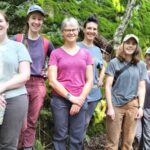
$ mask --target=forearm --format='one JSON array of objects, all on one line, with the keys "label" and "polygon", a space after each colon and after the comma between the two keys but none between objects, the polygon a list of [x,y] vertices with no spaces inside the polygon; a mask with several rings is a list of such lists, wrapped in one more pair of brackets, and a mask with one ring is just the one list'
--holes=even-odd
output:
[{"label": "forearm", "polygon": [[99,76],[99,80],[102,81],[103,81],[105,75],[105,71],[106,69],[104,65],[103,66],[100,72]]},{"label": "forearm", "polygon": [[112,108],[113,107],[112,100],[111,91],[111,87],[106,87],[105,91],[106,95],[107,106],[108,108]]},{"label": "forearm", "polygon": [[16,88],[23,86],[30,77],[30,74],[28,73],[22,73],[18,74],[13,77],[9,80],[1,85],[3,88],[4,89],[0,92],[2,92]]},{"label": "forearm", "polygon": [[69,93],[64,87],[61,83],[56,80],[55,81],[49,80],[49,84],[54,90],[55,91],[61,96],[65,98],[67,98],[67,94]]},{"label": "forearm", "polygon": [[8,90],[9,90],[23,86],[30,77],[30,63],[26,61],[22,61],[21,63],[20,61],[18,74],[15,75],[7,81],[2,84],[1,83],[0,89],[0,93],[2,93]]},{"label": "forearm", "polygon": [[93,70],[92,65],[88,65],[90,66],[87,66],[86,71],[86,82],[84,86],[80,95],[81,98],[85,100],[87,96],[91,90],[91,89],[93,85],[93,79],[94,81],[93,76]]},{"label": "forearm", "polygon": [[144,106],[145,95],[146,91],[146,89],[145,85],[146,87],[145,82],[144,80],[140,85],[138,90],[138,94],[139,106],[142,107]]},{"label": "forearm", "polygon": [[87,81],[84,87],[83,88],[82,93],[81,91],[80,97],[81,97],[85,100],[87,96],[91,90],[91,89],[93,85],[93,80],[92,79],[88,81]]}]

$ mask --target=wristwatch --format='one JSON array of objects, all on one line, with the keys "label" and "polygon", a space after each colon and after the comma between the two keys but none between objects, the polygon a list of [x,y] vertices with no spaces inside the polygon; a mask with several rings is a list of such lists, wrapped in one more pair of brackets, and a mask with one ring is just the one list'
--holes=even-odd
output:
[{"label": "wristwatch", "polygon": [[67,93],[67,95],[66,96],[69,101],[70,101],[71,95],[72,97],[71,93]]}]

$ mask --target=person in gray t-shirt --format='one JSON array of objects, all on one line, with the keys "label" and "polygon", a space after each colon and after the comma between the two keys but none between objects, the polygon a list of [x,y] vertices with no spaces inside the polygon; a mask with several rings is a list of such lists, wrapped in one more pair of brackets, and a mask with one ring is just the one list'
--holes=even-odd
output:
[{"label": "person in gray t-shirt", "polygon": [[[122,131],[122,144],[121,150],[128,149],[132,149],[132,144],[134,139],[137,121],[137,119],[141,118],[143,114],[143,110],[142,108],[144,104],[145,92],[145,83],[147,71],[146,70],[146,66],[144,62],[140,61],[140,55],[139,42],[138,38],[134,35],[130,34],[125,36],[122,43],[118,48],[116,58],[112,59],[109,64],[106,70],[106,89],[107,111],[106,123],[107,135],[107,139],[106,150],[113,149],[118,149],[119,140],[121,132]],[[125,67],[127,65],[128,65],[117,78],[114,84],[113,83],[114,80],[116,76],[117,71]]]},{"label": "person in gray t-shirt", "polygon": [[[27,50],[23,44],[22,43],[18,43],[9,39],[8,38],[7,31],[9,27],[9,25],[7,17],[4,13],[5,12],[0,11],[0,119],[2,119],[0,125],[0,150],[9,150],[7,149],[16,150],[17,148],[17,144],[19,136],[20,129],[21,129],[24,118],[26,116],[28,108],[28,104],[27,91],[25,87],[25,82],[29,79],[30,75],[30,63],[32,62],[29,54]],[[3,120],[2,118],[2,114],[4,114]]]},{"label": "person in gray t-shirt", "polygon": [[94,16],[89,16],[85,22],[83,26],[83,29],[84,37],[83,41],[77,43],[80,48],[84,48],[87,49],[90,53],[92,57],[93,61],[93,78],[94,76],[93,86],[90,92],[87,97],[88,109],[87,107],[86,114],[86,121],[85,134],[95,109],[99,101],[100,100],[102,99],[102,95],[100,87],[103,85],[103,81],[105,74],[105,68],[103,64],[104,61],[103,60],[102,54],[100,48],[95,45],[94,44],[94,40],[98,33],[98,19]]}]

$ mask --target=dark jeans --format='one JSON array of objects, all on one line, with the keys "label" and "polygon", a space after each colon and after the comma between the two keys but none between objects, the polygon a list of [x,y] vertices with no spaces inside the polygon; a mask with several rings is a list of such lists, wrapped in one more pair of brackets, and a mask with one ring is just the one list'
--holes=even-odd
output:
[{"label": "dark jeans", "polygon": [[51,106],[54,123],[54,132],[53,139],[54,149],[57,150],[66,150],[66,145],[69,137],[69,150],[81,150],[84,137],[85,119],[85,115],[87,106],[85,105],[82,107],[78,114],[72,116],[69,114],[71,106],[71,103],[67,100],[62,97],[57,96],[53,95],[51,102]]},{"label": "dark jeans", "polygon": [[18,141],[19,135],[22,125],[24,118],[27,112],[28,106],[28,104],[27,95],[21,95],[16,97],[15,97],[7,99],[6,98],[7,102],[6,111],[5,110],[4,121],[3,123],[0,127],[0,150],[16,150],[17,148]]},{"label": "dark jeans", "polygon": [[96,107],[99,101],[100,100],[96,100],[98,101],[88,102],[88,107],[86,111],[86,129],[87,129],[93,114]]}]

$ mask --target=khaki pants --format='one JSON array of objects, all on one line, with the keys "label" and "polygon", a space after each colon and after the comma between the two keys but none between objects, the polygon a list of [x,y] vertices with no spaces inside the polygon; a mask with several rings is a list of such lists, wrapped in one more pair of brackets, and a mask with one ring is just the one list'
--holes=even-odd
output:
[{"label": "khaki pants", "polygon": [[138,110],[138,101],[137,98],[122,106],[118,107],[114,107],[115,115],[115,120],[112,120],[108,115],[106,119],[107,138],[107,142],[105,150],[118,150],[118,147],[120,135],[121,135],[122,142],[121,145],[121,150],[132,150],[132,145],[134,138],[136,129],[136,125],[137,121],[135,118]]}]

